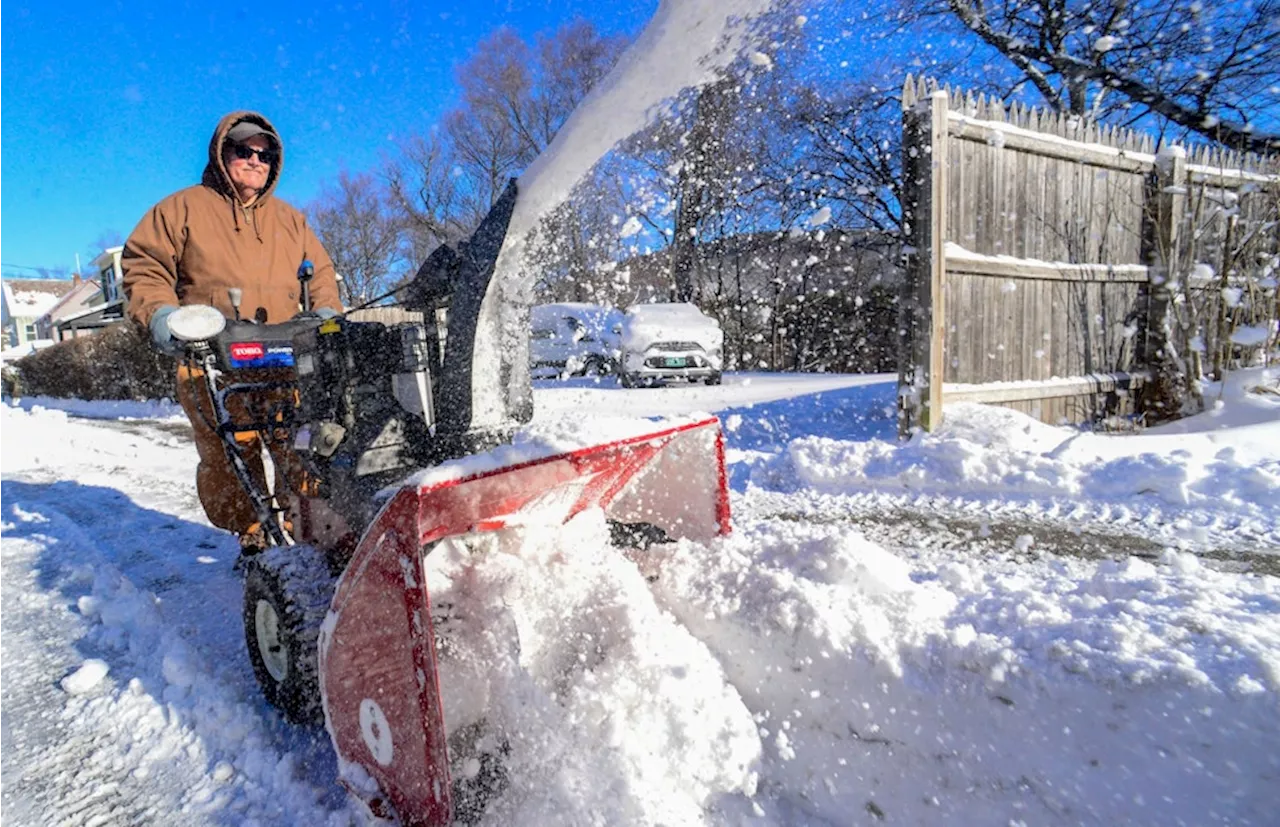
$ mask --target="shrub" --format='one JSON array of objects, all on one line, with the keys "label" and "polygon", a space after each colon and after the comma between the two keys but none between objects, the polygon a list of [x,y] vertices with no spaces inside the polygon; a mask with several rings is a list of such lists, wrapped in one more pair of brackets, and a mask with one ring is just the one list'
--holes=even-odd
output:
[{"label": "shrub", "polygon": [[148,337],[132,323],[124,322],[109,327],[99,334],[67,340],[41,350],[15,363],[19,376],[19,391],[23,394],[94,400],[142,400],[175,398],[174,360],[157,354],[151,347]]}]

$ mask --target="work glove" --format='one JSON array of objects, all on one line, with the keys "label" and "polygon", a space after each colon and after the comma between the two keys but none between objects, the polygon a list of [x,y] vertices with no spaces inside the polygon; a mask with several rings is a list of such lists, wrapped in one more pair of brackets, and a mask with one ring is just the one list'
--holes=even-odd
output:
[{"label": "work glove", "polygon": [[162,353],[166,355],[175,357],[181,355],[183,347],[182,343],[173,337],[168,324],[168,318],[178,307],[169,305],[159,307],[153,314],[149,322],[149,330],[154,347]]}]

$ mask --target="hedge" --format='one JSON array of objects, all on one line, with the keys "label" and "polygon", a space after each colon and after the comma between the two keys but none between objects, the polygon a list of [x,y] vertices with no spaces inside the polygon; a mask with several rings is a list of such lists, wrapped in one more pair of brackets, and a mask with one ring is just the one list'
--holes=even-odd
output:
[{"label": "hedge", "polygon": [[147,400],[175,398],[175,360],[156,353],[150,345],[149,338],[131,322],[123,322],[107,328],[99,334],[67,340],[40,350],[16,362],[20,394],[91,400]]}]

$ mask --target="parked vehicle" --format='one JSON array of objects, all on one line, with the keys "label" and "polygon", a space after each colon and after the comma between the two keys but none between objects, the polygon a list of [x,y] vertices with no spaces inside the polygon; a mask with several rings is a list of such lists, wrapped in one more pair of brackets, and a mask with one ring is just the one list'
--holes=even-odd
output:
[{"label": "parked vehicle", "polygon": [[540,378],[588,375],[607,375],[615,372],[619,357],[619,338],[617,329],[623,315],[616,308],[586,303],[554,303],[534,306],[531,310],[530,358],[533,375]]},{"label": "parked vehicle", "polygon": [[624,387],[653,384],[668,380],[704,381],[709,385],[720,384],[722,375],[723,332],[717,321],[704,314],[692,303],[658,303],[632,306],[624,316],[621,328],[621,365],[619,369],[620,381]]}]

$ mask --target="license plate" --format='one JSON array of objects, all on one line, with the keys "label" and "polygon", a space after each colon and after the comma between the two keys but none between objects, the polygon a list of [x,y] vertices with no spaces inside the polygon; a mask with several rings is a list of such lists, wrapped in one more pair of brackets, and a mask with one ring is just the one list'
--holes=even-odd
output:
[{"label": "license plate", "polygon": [[682,368],[686,366],[687,360],[683,357],[669,357],[663,359],[663,366],[669,368]]}]

